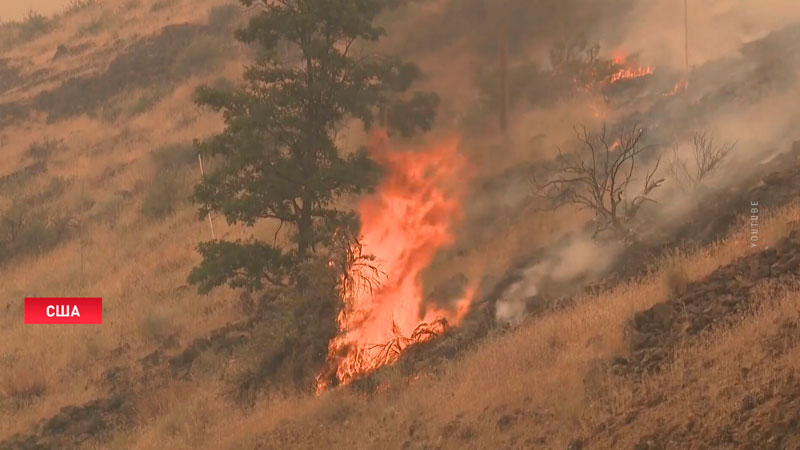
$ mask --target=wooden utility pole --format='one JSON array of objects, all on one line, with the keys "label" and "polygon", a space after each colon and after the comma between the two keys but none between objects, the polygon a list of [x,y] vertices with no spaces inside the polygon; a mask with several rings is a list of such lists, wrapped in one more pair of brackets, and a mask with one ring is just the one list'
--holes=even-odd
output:
[{"label": "wooden utility pole", "polygon": [[684,9],[685,41],[685,81],[688,86],[689,72],[689,38],[688,15],[688,0],[684,0]]},{"label": "wooden utility pole", "polygon": [[508,2],[505,1],[500,4],[498,35],[499,40],[498,44],[500,72],[500,127],[503,134],[507,133],[508,125],[509,93],[508,67],[509,49],[509,31],[508,27],[509,13]]},{"label": "wooden utility pole", "polygon": [[[215,234],[212,217],[210,211],[207,216],[210,227],[211,234],[213,240],[216,240]],[[204,170],[202,156],[199,152],[198,157],[201,175],[201,176],[205,176]]]},{"label": "wooden utility pole", "polygon": [[[86,242],[86,211],[83,211],[80,220],[80,236],[79,240],[80,250],[80,274],[81,272],[80,280],[81,288],[83,288],[85,283],[84,249]],[[81,187],[81,203],[85,205],[85,182],[82,182]]]}]

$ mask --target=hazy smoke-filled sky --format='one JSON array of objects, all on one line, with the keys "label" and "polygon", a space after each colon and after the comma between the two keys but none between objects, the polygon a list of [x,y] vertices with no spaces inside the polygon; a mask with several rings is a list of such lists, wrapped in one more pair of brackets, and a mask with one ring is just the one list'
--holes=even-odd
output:
[{"label": "hazy smoke-filled sky", "polygon": [[60,11],[66,3],[66,0],[0,0],[0,19],[5,20],[9,20],[18,19],[31,9],[45,14],[51,14]]},{"label": "hazy smoke-filled sky", "polygon": [[[743,43],[762,37],[769,32],[800,21],[800,0],[689,0],[689,28],[690,64],[699,65],[716,58],[735,53]],[[615,46],[631,51],[641,51],[643,58],[654,64],[682,66],[684,58],[684,2],[680,0],[649,0],[635,3],[633,8],[624,16],[617,18],[621,23],[616,24],[620,35],[616,37],[619,41]],[[606,33],[615,34],[613,28]]]}]

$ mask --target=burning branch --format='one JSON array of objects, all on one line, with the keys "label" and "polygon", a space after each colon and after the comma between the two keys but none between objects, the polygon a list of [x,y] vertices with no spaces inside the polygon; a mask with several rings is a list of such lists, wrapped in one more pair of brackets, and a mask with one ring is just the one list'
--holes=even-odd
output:
[{"label": "burning branch", "polygon": [[339,228],[334,232],[332,240],[335,254],[339,255],[340,261],[331,260],[329,265],[340,268],[340,278],[341,282],[340,289],[341,296],[347,304],[347,299],[351,298],[360,293],[366,293],[370,295],[381,286],[387,275],[378,266],[374,255],[363,253],[363,245],[358,237],[353,235],[348,229]]},{"label": "burning branch", "polygon": [[596,235],[610,228],[619,236],[625,239],[633,238],[633,233],[629,226],[644,202],[655,202],[648,196],[663,183],[664,179],[656,179],[656,173],[660,164],[660,156],[651,170],[646,170],[643,191],[631,199],[625,197],[634,178],[637,157],[647,148],[641,145],[644,129],[635,124],[628,130],[623,130],[615,141],[609,141],[605,124],[597,135],[582,127],[575,127],[576,135],[585,156],[576,158],[565,155],[559,150],[557,174],[546,183],[539,183],[534,177],[533,182],[537,194],[547,200],[552,209],[568,204],[573,204],[582,209],[589,209],[595,214],[596,224]]}]

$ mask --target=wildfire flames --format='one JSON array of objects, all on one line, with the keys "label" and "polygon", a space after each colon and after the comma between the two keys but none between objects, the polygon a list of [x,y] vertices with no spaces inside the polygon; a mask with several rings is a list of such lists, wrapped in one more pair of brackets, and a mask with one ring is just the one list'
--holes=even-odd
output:
[{"label": "wildfire flames", "polygon": [[362,200],[359,206],[362,226],[361,251],[374,256],[374,273],[381,275],[377,283],[351,283],[342,296],[345,304],[338,318],[340,335],[330,342],[327,362],[328,370],[318,376],[317,392],[327,389],[334,374],[340,384],[346,384],[384,365],[394,363],[410,345],[427,341],[441,334],[450,326],[459,324],[469,307],[474,289],[467,289],[463,298],[456,302],[455,310],[441,309],[424,303],[419,274],[431,261],[438,249],[452,242],[451,220],[460,214],[460,186],[464,185],[465,163],[458,153],[459,139],[449,139],[419,151],[389,151],[386,133],[373,135],[372,147],[376,158],[389,173],[375,194]]},{"label": "wildfire flames", "polygon": [[621,67],[618,71],[612,74],[609,79],[609,83],[615,83],[624,80],[639,78],[650,75],[654,73],[654,69],[652,66],[634,67],[630,67],[629,64],[628,58],[624,57],[614,57],[611,63],[616,67]]}]

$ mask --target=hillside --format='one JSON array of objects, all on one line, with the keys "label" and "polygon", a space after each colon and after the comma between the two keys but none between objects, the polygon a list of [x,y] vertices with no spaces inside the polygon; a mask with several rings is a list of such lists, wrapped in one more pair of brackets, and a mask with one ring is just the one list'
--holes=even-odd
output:
[{"label": "hillside", "polygon": [[[318,275],[306,291],[218,287],[203,295],[188,278],[203,259],[197,248],[202,241],[260,239],[288,248],[293,236],[275,219],[233,224],[219,213],[204,217],[191,197],[197,184],[225,164],[222,155],[198,155],[203,141],[226,129],[225,116],[196,102],[201,84],[232,93],[257,58],[292,56],[289,48],[271,53],[235,39],[235,31],[262,10],[223,0],[91,0],[66,2],[55,14],[30,14],[0,23],[0,450],[113,449],[717,449],[800,449],[800,204],[800,116],[795,104],[800,90],[800,8],[778,0],[739,7],[731,0],[718,0],[706,10],[691,9],[691,66],[683,67],[683,10],[670,2],[511,0],[505,11],[491,2],[459,0],[408,2],[377,17],[387,34],[382,40],[353,44],[360,55],[395,54],[417,64],[422,75],[412,89],[438,94],[438,113],[430,131],[414,136],[361,126],[353,116],[343,119],[330,141],[349,156],[364,147],[383,169],[375,188],[330,203],[359,213],[360,239],[345,255],[373,254],[375,285],[360,288],[348,259],[335,287]],[[26,297],[103,297],[102,325],[25,325]],[[591,183],[602,171],[623,177],[596,190],[601,206],[580,196],[569,174]],[[326,304],[318,292],[337,292],[342,302]],[[325,266],[337,271],[339,261],[331,257]],[[676,39],[654,39],[652,29]]]}]

